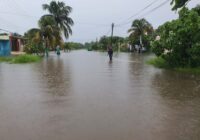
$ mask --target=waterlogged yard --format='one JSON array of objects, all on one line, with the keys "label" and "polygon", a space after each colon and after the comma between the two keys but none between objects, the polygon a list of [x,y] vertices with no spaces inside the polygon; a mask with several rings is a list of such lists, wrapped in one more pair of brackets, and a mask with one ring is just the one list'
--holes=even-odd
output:
[{"label": "waterlogged yard", "polygon": [[108,63],[107,53],[80,51],[76,51],[69,53],[63,53],[59,58],[54,54],[50,54],[49,58],[45,58],[37,63],[32,63],[24,65],[19,64],[13,65],[6,63],[0,63],[0,135],[2,140],[84,140],[167,140],[198,140],[200,136],[200,76],[168,70],[159,69],[145,63],[153,56],[146,54],[127,54],[129,53],[114,54],[114,59],[112,63]]}]

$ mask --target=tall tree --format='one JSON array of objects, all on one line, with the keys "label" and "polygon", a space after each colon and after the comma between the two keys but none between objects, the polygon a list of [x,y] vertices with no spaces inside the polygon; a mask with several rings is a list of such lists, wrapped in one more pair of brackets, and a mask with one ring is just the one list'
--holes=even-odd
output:
[{"label": "tall tree", "polygon": [[69,17],[69,15],[72,11],[72,8],[70,6],[66,6],[64,2],[60,2],[53,1],[49,4],[43,4],[43,9],[45,10],[49,10],[47,11],[51,14],[48,16],[52,16],[55,19],[57,27],[62,31],[63,31],[64,34],[67,39],[71,34],[72,36],[72,32],[71,25],[72,27],[74,23],[72,19],[72,18]]},{"label": "tall tree", "polygon": [[139,38],[140,42],[140,49],[142,48],[143,44],[143,39],[144,35],[147,35],[152,33],[153,32],[153,28],[151,24],[145,19],[143,18],[144,19],[140,19],[134,20],[131,27],[128,31],[129,34],[130,32],[130,37]]},{"label": "tall tree", "polygon": [[47,57],[48,55],[48,49],[51,47],[53,47],[59,44],[59,45],[63,42],[62,39],[60,32],[60,31],[57,26],[56,23],[56,22],[52,16],[51,16],[46,15],[41,17],[38,24],[39,24],[40,29],[36,34],[35,40],[41,41],[42,39],[45,43],[45,48]]}]

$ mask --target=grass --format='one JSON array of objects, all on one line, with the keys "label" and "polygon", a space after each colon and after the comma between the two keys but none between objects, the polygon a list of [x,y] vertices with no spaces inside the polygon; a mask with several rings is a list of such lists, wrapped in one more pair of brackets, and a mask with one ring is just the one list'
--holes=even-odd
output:
[{"label": "grass", "polygon": [[164,59],[160,57],[155,57],[157,58],[153,58],[148,61],[147,60],[147,64],[153,65],[154,66],[158,68],[162,68],[169,69],[170,67]]},{"label": "grass", "polygon": [[180,67],[174,68],[170,67],[164,59],[160,57],[155,57],[157,58],[153,58],[148,61],[147,60],[147,64],[153,65],[154,66],[158,68],[167,69],[174,70],[180,72],[187,73],[196,74],[200,74],[200,67],[195,68],[187,67],[183,67],[185,68]]},{"label": "grass", "polygon": [[21,55],[13,57],[0,57],[0,62],[6,62],[14,64],[21,64],[30,63],[37,62],[41,60],[41,57],[40,56],[30,55],[24,54],[26,55]]},{"label": "grass", "polygon": [[12,57],[0,57],[0,62],[8,62],[12,61]]}]

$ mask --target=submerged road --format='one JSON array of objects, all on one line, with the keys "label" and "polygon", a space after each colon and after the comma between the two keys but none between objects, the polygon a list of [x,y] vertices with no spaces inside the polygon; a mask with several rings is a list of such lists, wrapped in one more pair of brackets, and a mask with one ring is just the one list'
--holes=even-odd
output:
[{"label": "submerged road", "polygon": [[52,55],[47,59],[45,58],[42,62],[31,64],[20,65],[0,63],[0,140],[200,140],[200,77],[193,75],[158,69],[144,63],[153,56],[146,54],[141,55],[124,53],[114,55],[113,63],[109,63],[107,53],[80,51],[75,51],[70,53],[64,53],[59,57]]}]

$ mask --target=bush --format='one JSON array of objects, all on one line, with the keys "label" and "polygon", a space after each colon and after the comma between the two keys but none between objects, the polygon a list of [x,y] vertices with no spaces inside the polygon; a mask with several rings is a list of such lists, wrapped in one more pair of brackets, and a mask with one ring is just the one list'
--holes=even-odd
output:
[{"label": "bush", "polygon": [[168,22],[158,28],[158,35],[159,35],[161,39],[153,42],[152,45],[152,50],[157,56],[161,57],[172,67],[199,67],[200,65],[200,31],[200,16],[196,11],[183,8],[179,13],[179,19]]},{"label": "bush", "polygon": [[29,43],[25,45],[24,51],[29,54],[44,54],[45,50],[44,46],[41,44],[35,44]]},{"label": "bush", "polygon": [[183,67],[185,68],[179,67],[175,68],[171,67],[171,65],[167,63],[167,61],[161,57],[158,57],[154,58],[150,59],[152,60],[147,61],[147,65],[148,64],[152,65],[158,68],[163,68],[171,70],[174,70],[180,72],[195,74],[198,74],[199,76],[200,72],[200,67],[193,68],[189,67]]},{"label": "bush", "polygon": [[169,64],[165,61],[166,60],[161,57],[157,57],[152,59],[151,58],[148,62],[147,60],[147,64],[150,64],[156,67],[161,68],[170,68]]}]

